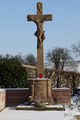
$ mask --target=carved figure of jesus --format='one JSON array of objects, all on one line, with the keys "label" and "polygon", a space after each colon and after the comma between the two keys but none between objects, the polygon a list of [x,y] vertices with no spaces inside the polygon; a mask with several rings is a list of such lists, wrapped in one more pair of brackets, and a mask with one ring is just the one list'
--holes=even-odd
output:
[{"label": "carved figure of jesus", "polygon": [[43,23],[46,21],[51,21],[52,19],[52,15],[50,14],[43,15],[42,12],[42,3],[38,2],[37,5],[37,15],[28,15],[27,18],[28,21],[32,21],[35,22],[36,26],[37,24],[37,30],[34,35],[37,37],[37,76],[38,78],[41,74],[44,78],[44,57],[43,46],[43,42],[45,38],[45,33],[44,35],[45,31],[43,31]]}]

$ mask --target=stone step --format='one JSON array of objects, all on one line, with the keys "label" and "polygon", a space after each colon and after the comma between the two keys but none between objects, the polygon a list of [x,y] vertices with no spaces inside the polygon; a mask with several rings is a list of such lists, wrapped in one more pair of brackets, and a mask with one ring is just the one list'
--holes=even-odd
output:
[{"label": "stone step", "polygon": [[45,106],[40,107],[36,107],[32,105],[23,105],[25,104],[16,106],[16,110],[36,110],[37,111],[41,110],[42,111],[51,110],[55,111],[53,110],[58,111],[64,111],[65,109],[63,105],[47,105],[44,107]]}]

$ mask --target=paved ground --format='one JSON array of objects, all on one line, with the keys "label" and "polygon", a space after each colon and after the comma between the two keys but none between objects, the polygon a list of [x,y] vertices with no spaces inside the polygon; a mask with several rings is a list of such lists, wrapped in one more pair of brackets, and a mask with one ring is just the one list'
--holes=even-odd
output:
[{"label": "paved ground", "polygon": [[[21,110],[18,111],[14,109],[16,108],[12,107],[8,107],[6,108],[1,112],[0,113],[0,120],[65,120],[65,118],[66,118],[64,114],[65,114],[64,111],[19,111]],[[68,120],[67,118],[66,120]]]},{"label": "paved ground", "polygon": [[[9,107],[5,108],[1,113],[0,111],[0,120],[79,120],[80,118],[78,119],[75,118],[73,114],[73,110],[71,113],[68,109],[68,111],[26,111],[16,110],[15,107]],[[80,113],[79,114],[80,116]]]}]

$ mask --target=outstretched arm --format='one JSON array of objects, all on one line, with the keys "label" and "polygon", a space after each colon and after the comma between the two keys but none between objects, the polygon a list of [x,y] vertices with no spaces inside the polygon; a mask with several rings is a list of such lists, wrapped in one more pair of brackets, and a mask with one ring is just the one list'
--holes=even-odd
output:
[{"label": "outstretched arm", "polygon": [[40,21],[43,22],[47,21],[51,21],[52,19],[52,15],[48,14],[47,15],[43,15]]}]

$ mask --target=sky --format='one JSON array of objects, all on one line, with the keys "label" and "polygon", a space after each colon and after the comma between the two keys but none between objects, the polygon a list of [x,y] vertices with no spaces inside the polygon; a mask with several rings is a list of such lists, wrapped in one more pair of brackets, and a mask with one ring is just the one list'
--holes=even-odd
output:
[{"label": "sky", "polygon": [[56,47],[58,47],[69,48],[70,50],[72,44],[76,44],[79,40],[80,42],[80,0],[22,0],[0,0],[0,54],[4,55],[7,54],[15,55],[20,54],[23,56],[27,55],[28,54],[34,54],[36,57],[37,51],[37,39],[34,35],[34,34],[36,30],[36,25],[32,22],[27,22],[27,15],[30,14],[36,14],[36,3],[38,2],[42,2],[43,4],[43,13],[46,14],[52,14],[53,18],[53,20],[52,21],[48,21],[44,23],[45,36],[46,38],[44,41],[44,56],[50,50]]}]

